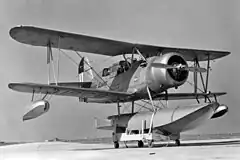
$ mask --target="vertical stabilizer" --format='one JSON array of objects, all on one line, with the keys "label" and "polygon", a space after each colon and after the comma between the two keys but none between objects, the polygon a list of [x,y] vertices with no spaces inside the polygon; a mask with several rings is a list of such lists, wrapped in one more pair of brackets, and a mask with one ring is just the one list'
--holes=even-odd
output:
[{"label": "vertical stabilizer", "polygon": [[78,69],[79,82],[90,81],[92,81],[93,77],[92,67],[91,66],[87,57],[82,57],[82,58],[79,64]]}]

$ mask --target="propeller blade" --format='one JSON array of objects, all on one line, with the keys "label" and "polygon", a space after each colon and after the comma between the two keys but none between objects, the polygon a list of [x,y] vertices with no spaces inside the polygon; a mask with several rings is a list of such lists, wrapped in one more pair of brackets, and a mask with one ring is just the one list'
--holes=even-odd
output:
[{"label": "propeller blade", "polygon": [[170,69],[174,69],[178,67],[174,66],[173,66],[161,63],[153,63],[151,65],[154,67],[161,68]]},{"label": "propeller blade", "polygon": [[177,69],[186,70],[192,72],[205,72],[208,71],[204,68],[196,67],[188,67],[184,65],[180,66],[174,66],[161,63],[152,63],[151,65],[154,67],[169,69]]},{"label": "propeller blade", "polygon": [[187,67],[183,69],[190,71],[191,72],[204,72],[208,71],[204,68],[196,67]]}]

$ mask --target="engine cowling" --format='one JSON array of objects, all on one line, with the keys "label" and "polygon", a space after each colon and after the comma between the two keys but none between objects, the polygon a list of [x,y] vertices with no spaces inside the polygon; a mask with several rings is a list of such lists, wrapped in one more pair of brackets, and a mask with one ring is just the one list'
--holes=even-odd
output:
[{"label": "engine cowling", "polygon": [[221,117],[224,115],[228,112],[228,107],[225,105],[219,105],[219,106],[215,111],[211,118],[212,119],[216,118]]},{"label": "engine cowling", "polygon": [[183,84],[184,84],[188,77],[189,73],[189,71],[180,68],[178,69],[168,69],[156,67],[150,64],[156,63],[154,64],[159,63],[173,66],[182,65],[187,66],[187,63],[181,55],[177,53],[173,52],[169,53],[167,53],[163,55],[159,56],[151,57],[149,60],[146,70],[146,76],[145,76],[147,84],[150,89],[155,92],[159,92],[161,90],[173,87],[177,87]]},{"label": "engine cowling", "polygon": [[31,103],[28,107],[29,108],[30,108],[27,113],[23,116],[23,121],[33,119],[38,117],[42,115],[48,111],[50,107],[50,105],[48,101],[44,100],[37,100],[39,101],[35,101]]}]

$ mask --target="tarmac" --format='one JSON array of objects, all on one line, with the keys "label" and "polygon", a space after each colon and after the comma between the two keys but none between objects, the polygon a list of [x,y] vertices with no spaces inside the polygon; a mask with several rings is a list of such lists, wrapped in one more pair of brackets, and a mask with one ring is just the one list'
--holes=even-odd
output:
[{"label": "tarmac", "polygon": [[181,141],[181,146],[176,146],[172,143],[161,143],[155,144],[154,148],[149,148],[146,146],[143,148],[138,148],[135,143],[130,143],[127,149],[122,142],[119,149],[114,149],[112,144],[85,144],[69,142],[42,142],[19,144],[0,146],[0,160],[67,160],[130,160],[135,159],[139,160],[143,159],[145,160],[149,159],[154,160],[169,160],[167,159],[175,160],[173,159],[182,160],[196,160],[205,159],[209,160],[214,159],[222,159],[220,160],[229,159],[233,159],[240,160],[240,138],[236,138],[232,139],[204,140]]}]

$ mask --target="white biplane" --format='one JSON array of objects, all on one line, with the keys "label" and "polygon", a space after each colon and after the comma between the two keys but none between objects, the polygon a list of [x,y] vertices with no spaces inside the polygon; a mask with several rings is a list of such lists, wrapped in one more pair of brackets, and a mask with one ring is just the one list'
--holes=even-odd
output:
[{"label": "white biplane", "polygon": [[[141,44],[137,44],[95,37],[52,30],[28,26],[15,27],[10,30],[10,36],[18,42],[35,46],[47,47],[47,62],[50,67],[53,61],[52,48],[56,48],[60,50],[71,50],[81,57],[80,52],[84,52],[109,56],[117,56],[122,55],[123,59],[109,67],[103,68],[102,73],[97,73],[86,59],[82,58],[79,64],[78,71],[81,76],[78,81],[72,82],[59,82],[56,78],[54,83],[41,84],[31,83],[10,83],[9,88],[16,91],[23,92],[32,93],[32,97],[31,110],[22,118],[25,120],[35,118],[47,112],[50,106],[47,99],[48,95],[68,96],[77,97],[80,101],[90,103],[117,103],[117,114],[109,117],[111,124],[97,127],[99,129],[113,130],[113,140],[115,149],[119,147],[119,141],[137,141],[139,147],[143,147],[145,141],[151,148],[154,141],[166,139],[175,141],[177,145],[180,145],[180,133],[195,128],[207,120],[223,116],[228,110],[227,105],[220,105],[217,101],[217,97],[226,94],[225,92],[208,92],[208,81],[210,66],[210,61],[216,59],[229,55],[231,52],[221,51],[207,50],[183,48],[174,48]],[[166,105],[162,106],[156,105],[156,101],[169,100],[181,100],[184,99],[197,99],[197,104],[171,108]],[[194,93],[168,93],[169,89],[173,88],[177,89],[186,82],[189,76],[189,72],[193,72],[194,86]],[[148,111],[136,112],[134,109],[136,101],[143,101],[151,106]],[[120,113],[120,103],[127,103],[128,101],[131,105],[131,113]],[[92,79],[88,81],[83,80],[82,73],[90,71]],[[197,80],[200,75],[203,87],[202,92],[198,92]],[[200,67],[200,61],[207,61],[207,68]],[[35,101],[34,94],[43,94],[42,98]],[[186,62],[193,62],[192,67]],[[206,73],[205,80],[202,72]],[[88,71],[85,70],[86,66],[88,66]],[[200,99],[205,100],[200,103]],[[126,57],[127,53],[130,57]]]}]

